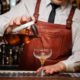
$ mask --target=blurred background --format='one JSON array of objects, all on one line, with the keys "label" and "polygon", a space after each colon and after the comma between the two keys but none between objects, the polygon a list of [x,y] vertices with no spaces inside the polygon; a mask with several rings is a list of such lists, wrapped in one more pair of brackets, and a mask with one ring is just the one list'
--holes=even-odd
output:
[{"label": "blurred background", "polygon": [[13,7],[18,4],[21,0],[0,0],[0,15],[8,11]]}]

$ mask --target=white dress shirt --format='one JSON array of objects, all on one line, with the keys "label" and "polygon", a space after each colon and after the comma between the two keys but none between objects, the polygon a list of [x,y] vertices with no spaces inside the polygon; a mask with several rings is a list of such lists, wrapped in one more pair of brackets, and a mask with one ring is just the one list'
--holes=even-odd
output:
[{"label": "white dress shirt", "polygon": [[[74,71],[74,67],[78,65],[80,65],[80,64],[79,60],[80,62],[80,10],[78,9],[76,9],[73,19],[72,30],[72,39],[73,45],[72,50],[72,54],[68,59],[63,61],[63,62],[66,66],[67,70]],[[28,16],[28,17],[33,15],[36,3],[37,0],[22,0],[17,6],[13,8],[8,12],[7,13],[0,16],[0,36],[3,36],[4,32],[6,28],[5,25],[9,23],[11,19],[12,20],[15,19],[17,17],[24,16],[22,15]],[[66,25],[66,21],[70,12],[72,6],[70,5],[68,5],[65,9],[59,8],[56,10],[56,14],[54,24],[62,24]],[[48,20],[49,15],[51,10],[51,6],[49,5],[48,4],[52,1],[48,0],[41,0],[41,2],[39,12],[39,18],[38,18],[39,20],[47,22]],[[77,63],[78,61],[79,63]]]}]

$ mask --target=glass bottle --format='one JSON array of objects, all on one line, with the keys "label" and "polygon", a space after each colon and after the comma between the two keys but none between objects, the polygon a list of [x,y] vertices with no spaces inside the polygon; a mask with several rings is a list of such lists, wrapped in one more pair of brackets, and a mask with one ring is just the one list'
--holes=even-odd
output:
[{"label": "glass bottle", "polygon": [[12,51],[12,49],[10,49],[9,54],[9,65],[12,65],[13,63]]},{"label": "glass bottle", "polygon": [[5,57],[6,59],[5,50],[5,44],[3,44],[2,47],[2,60],[1,64],[4,65],[5,65]]},{"label": "glass bottle", "polygon": [[18,65],[18,61],[19,55],[19,47],[18,46],[16,47],[15,48],[13,56],[13,63],[14,65]]},{"label": "glass bottle", "polygon": [[2,5],[1,6],[1,14],[2,14],[10,10],[10,7],[8,1],[10,0],[1,0]]},{"label": "glass bottle", "polygon": [[1,44],[0,46],[0,66],[1,64],[2,59],[2,55]]}]

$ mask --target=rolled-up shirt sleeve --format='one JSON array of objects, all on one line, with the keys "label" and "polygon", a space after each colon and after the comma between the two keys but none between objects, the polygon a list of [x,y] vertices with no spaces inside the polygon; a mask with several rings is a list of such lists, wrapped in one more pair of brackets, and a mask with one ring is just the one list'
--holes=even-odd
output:
[{"label": "rolled-up shirt sleeve", "polygon": [[[77,52],[71,56],[67,60],[62,61],[65,64],[66,67],[66,71],[71,71],[72,72],[78,71],[77,69],[80,69],[80,52]],[[80,71],[80,70],[79,71]]]},{"label": "rolled-up shirt sleeve", "polygon": [[[73,45],[72,50],[72,55],[66,60],[62,61],[65,65],[66,66],[66,70],[69,71],[74,71],[72,72],[76,71],[76,69],[79,69],[80,71],[80,10],[76,9],[75,14],[73,18],[72,31],[72,45],[73,43],[72,47]],[[77,67],[78,67],[79,68],[77,68]]]}]

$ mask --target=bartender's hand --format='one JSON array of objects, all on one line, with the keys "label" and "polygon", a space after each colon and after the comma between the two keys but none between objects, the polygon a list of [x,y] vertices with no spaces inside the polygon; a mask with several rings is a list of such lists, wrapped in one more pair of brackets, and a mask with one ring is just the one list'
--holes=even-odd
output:
[{"label": "bartender's hand", "polygon": [[39,68],[36,72],[37,73],[38,73],[42,70],[44,70],[46,74],[51,74],[63,71],[66,71],[66,68],[63,62],[60,62],[54,65],[50,65]]},{"label": "bartender's hand", "polygon": [[22,17],[17,17],[16,19],[9,21],[11,22],[6,25],[7,26],[7,30],[6,28],[5,33],[10,33],[11,32],[14,27],[15,29],[15,27],[25,23],[30,21],[33,20],[35,21],[35,18],[34,17],[30,18],[32,17],[20,16]]}]

